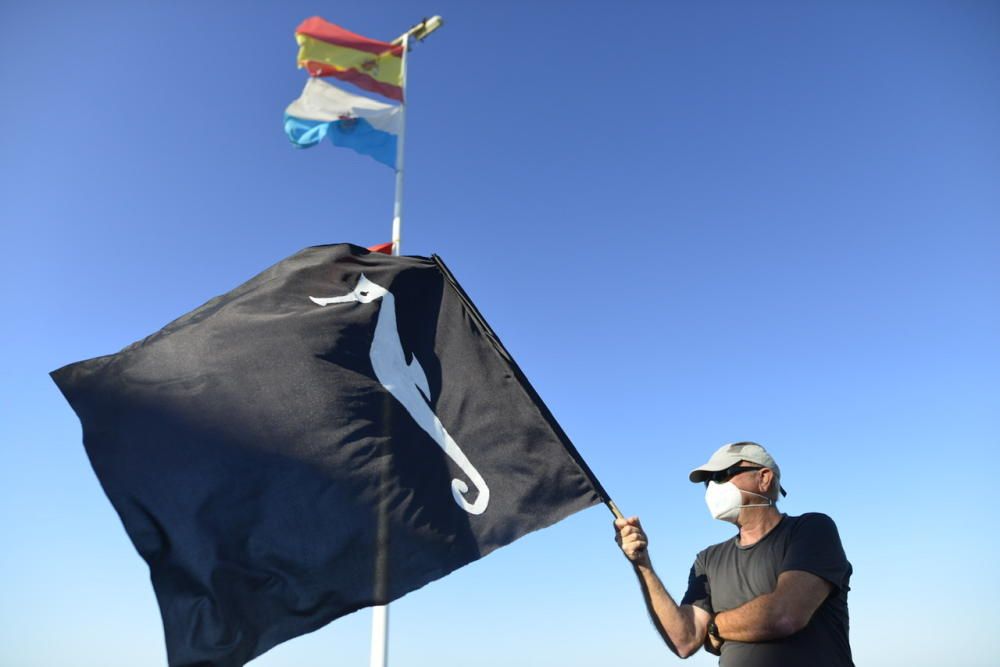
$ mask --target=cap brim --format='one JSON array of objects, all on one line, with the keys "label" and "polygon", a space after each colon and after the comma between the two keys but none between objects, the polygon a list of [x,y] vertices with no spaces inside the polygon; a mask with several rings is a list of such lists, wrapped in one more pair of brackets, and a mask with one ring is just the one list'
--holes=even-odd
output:
[{"label": "cap brim", "polygon": [[711,476],[711,474],[722,470],[725,470],[733,465],[733,463],[717,464],[706,463],[706,464],[691,471],[689,475],[689,481],[693,483],[699,483],[703,482]]}]

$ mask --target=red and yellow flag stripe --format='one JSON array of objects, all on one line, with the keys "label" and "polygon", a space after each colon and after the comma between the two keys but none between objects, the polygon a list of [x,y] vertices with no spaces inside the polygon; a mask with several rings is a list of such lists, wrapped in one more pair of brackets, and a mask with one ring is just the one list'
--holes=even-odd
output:
[{"label": "red and yellow flag stripe", "polygon": [[299,67],[305,67],[311,76],[325,77],[330,76],[347,81],[359,87],[399,101],[403,101],[402,76],[402,63],[403,47],[358,35],[317,16],[304,20],[296,30],[296,39],[299,45],[298,62]]}]

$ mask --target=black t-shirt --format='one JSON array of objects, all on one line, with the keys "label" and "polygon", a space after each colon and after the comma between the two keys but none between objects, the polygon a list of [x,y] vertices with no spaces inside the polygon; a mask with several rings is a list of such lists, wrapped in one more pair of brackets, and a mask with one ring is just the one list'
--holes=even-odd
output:
[{"label": "black t-shirt", "polygon": [[736,608],[757,597],[774,591],[780,573],[795,570],[809,572],[831,583],[834,588],[803,630],[784,639],[751,643],[724,641],[720,667],[853,667],[848,635],[849,629],[847,597],[852,568],[845,555],[835,523],[830,517],[819,513],[809,513],[796,517],[784,515],[778,525],[760,541],[747,547],[740,547],[736,537],[708,548],[699,553],[691,570],[688,587],[682,603],[695,605],[713,614]]}]

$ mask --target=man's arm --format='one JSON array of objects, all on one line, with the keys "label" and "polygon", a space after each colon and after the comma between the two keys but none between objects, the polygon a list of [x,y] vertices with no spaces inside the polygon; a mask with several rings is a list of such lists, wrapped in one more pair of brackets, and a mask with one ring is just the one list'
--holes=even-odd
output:
[{"label": "man's arm", "polygon": [[754,642],[784,638],[802,630],[808,623],[814,613],[829,595],[833,587],[831,583],[809,572],[792,570],[783,572],[779,575],[775,590],[771,593],[759,596],[737,608],[719,613],[714,620],[722,639],[746,642]]},{"label": "man's arm", "polygon": [[689,657],[700,649],[706,637],[708,623],[711,617],[708,612],[692,605],[678,605],[667,591],[653,568],[647,550],[647,539],[637,517],[616,520],[617,540],[626,556],[632,563],[640,584],[649,615],[655,627],[671,651],[682,658]]}]

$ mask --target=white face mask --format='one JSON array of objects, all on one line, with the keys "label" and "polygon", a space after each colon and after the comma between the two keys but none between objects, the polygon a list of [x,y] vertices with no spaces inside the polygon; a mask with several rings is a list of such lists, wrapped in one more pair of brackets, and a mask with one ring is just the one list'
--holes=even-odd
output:
[{"label": "white face mask", "polygon": [[736,524],[741,509],[751,507],[767,507],[773,505],[773,501],[765,496],[747,491],[742,492],[762,498],[767,501],[766,503],[752,504],[742,504],[742,499],[741,490],[732,481],[719,484],[710,480],[705,496],[706,503],[713,518]]}]

